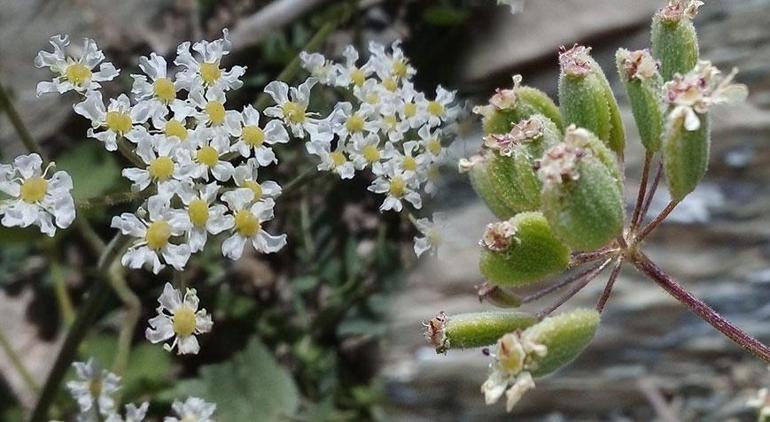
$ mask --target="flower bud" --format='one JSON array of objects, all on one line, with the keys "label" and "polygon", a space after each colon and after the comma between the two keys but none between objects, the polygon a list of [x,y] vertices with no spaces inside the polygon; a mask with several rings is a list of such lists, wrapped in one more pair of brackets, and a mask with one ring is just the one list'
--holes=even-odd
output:
[{"label": "flower bud", "polygon": [[549,149],[543,157],[539,171],[539,177],[543,180],[542,209],[554,233],[572,249],[582,251],[593,250],[603,246],[622,233],[624,214],[622,191],[617,179],[605,163],[590,149],[578,147],[566,142]]},{"label": "flower bud", "polygon": [[588,129],[597,135],[612,150],[622,156],[625,143],[625,135],[621,117],[618,106],[605,75],[600,67],[590,55],[590,49],[583,46],[576,45],[572,49],[562,50],[559,57],[561,69],[559,84],[559,94],[560,108],[565,124],[573,124]]},{"label": "flower bud", "polygon": [[483,248],[480,259],[480,270],[490,284],[507,287],[527,285],[541,280],[547,276],[564,270],[569,266],[571,251],[554,234],[544,216],[539,212],[524,212],[518,214],[509,220],[488,225],[480,243]]},{"label": "flower bud", "polygon": [[660,73],[664,81],[671,80],[676,73],[684,74],[690,71],[697,63],[699,54],[697,34],[693,25],[692,20],[697,13],[698,9],[704,2],[696,0],[669,0],[667,5],[658,11],[653,17],[651,31],[651,44],[653,56],[660,61]]},{"label": "flower bud", "polygon": [[620,79],[624,83],[642,143],[647,151],[653,153],[660,149],[661,135],[663,128],[663,103],[660,95],[663,83],[662,78],[658,70],[658,64],[647,50],[630,51],[625,49],[619,49],[616,55],[616,60]]},{"label": "flower bud", "polygon": [[474,107],[474,113],[482,115],[482,124],[485,134],[501,134],[509,132],[516,123],[535,114],[543,115],[555,123],[558,129],[562,129],[561,115],[557,106],[545,93],[535,88],[520,85],[521,81],[521,75],[515,75],[513,79],[514,85],[512,89],[499,89],[490,99],[488,105]]},{"label": "flower bud", "polygon": [[534,361],[536,368],[530,371],[534,377],[543,377],[574,361],[592,340],[600,322],[600,316],[598,312],[592,309],[578,309],[555,316],[548,317],[528,328],[521,335],[533,342],[543,345],[547,349],[547,353]]},{"label": "flower bud", "polygon": [[449,316],[441,312],[434,318],[423,324],[426,328],[425,336],[427,341],[436,348],[437,353],[443,353],[450,349],[458,349],[480,347],[493,344],[506,333],[527,328],[535,323],[537,319],[534,315],[524,312],[490,311],[486,312],[469,313]]}]

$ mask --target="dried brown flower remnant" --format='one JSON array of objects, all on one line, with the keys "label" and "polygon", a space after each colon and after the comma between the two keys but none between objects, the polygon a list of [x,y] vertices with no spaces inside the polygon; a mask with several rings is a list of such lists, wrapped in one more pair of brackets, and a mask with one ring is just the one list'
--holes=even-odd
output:
[{"label": "dried brown flower remnant", "polygon": [[518,148],[542,136],[543,132],[542,122],[534,118],[529,118],[515,124],[509,132],[505,134],[493,134],[487,135],[484,139],[484,144],[487,148],[498,151],[501,155],[510,156],[520,149]]},{"label": "dried brown flower remnant", "polygon": [[509,219],[508,221],[497,222],[488,224],[480,241],[480,245],[490,250],[499,252],[507,250],[513,242],[516,232],[516,228]]},{"label": "dried brown flower remnant", "polygon": [[560,65],[564,73],[571,76],[586,76],[591,70],[590,54],[591,48],[576,44],[571,49],[567,49],[563,45],[560,49],[559,58]]},{"label": "dried brown flower remnant", "polygon": [[621,50],[622,65],[625,73],[625,77],[629,80],[636,79],[644,81],[653,78],[658,73],[659,65],[658,61],[654,59],[648,49],[642,49],[633,51],[625,50]]}]

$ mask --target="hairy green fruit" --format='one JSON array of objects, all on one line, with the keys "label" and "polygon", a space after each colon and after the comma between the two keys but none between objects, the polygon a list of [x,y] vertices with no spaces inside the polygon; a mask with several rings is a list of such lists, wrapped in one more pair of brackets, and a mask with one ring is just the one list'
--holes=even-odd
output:
[{"label": "hairy green fruit", "polygon": [[661,95],[663,80],[657,69],[657,63],[646,50],[629,51],[625,49],[619,49],[616,55],[616,59],[619,75],[624,84],[631,105],[632,111],[640,136],[642,144],[648,152],[656,152],[660,149],[663,126],[664,107]]},{"label": "hairy green fruit", "polygon": [[489,225],[481,242],[483,247],[480,259],[480,270],[490,284],[507,287],[525,285],[541,281],[544,277],[564,270],[569,266],[571,251],[554,234],[544,216],[539,212],[524,212],[517,215],[508,221]]},{"label": "hairy green fruit", "polygon": [[495,343],[497,339],[506,333],[518,330],[524,330],[537,322],[537,318],[531,313],[511,311],[488,311],[447,316],[443,312],[424,324],[426,328],[425,336],[429,343],[433,345],[438,353],[443,353],[450,349],[458,349],[488,346]]},{"label": "hairy green fruit", "polygon": [[482,115],[482,126],[485,134],[501,134],[508,133],[514,125],[537,114],[545,116],[555,124],[559,131],[563,129],[561,115],[559,109],[549,96],[536,88],[520,85],[521,79],[520,74],[513,77],[514,83],[513,89],[500,89],[490,99],[488,105],[475,108],[474,112]]},{"label": "hairy green fruit", "polygon": [[515,213],[538,209],[540,205],[540,194],[541,184],[533,167],[532,157],[526,153],[518,153],[511,156],[505,156],[498,154],[492,154],[489,163],[488,176],[498,196],[506,206]]},{"label": "hairy green fruit", "polygon": [[622,193],[618,181],[605,164],[595,157],[587,150],[563,143],[549,150],[544,156],[540,174],[544,181],[542,196],[543,212],[557,236],[574,250],[586,251],[600,248],[622,233],[624,210]]},{"label": "hairy green fruit", "polygon": [[589,56],[590,49],[582,46],[576,46],[569,50],[563,51],[560,56],[561,71],[559,81],[559,94],[560,110],[564,119],[565,125],[574,124],[592,131],[612,150],[622,156],[625,143],[625,135],[619,108],[605,76],[599,65]]},{"label": "hairy green fruit", "polygon": [[600,321],[600,316],[598,312],[592,309],[577,309],[570,312],[546,318],[540,322],[526,329],[522,335],[535,342],[546,346],[547,350],[545,356],[536,360],[537,368],[531,372],[534,377],[545,376],[574,361],[593,339]]},{"label": "hairy green fruit", "polygon": [[671,80],[676,73],[684,74],[690,71],[697,64],[699,53],[697,34],[692,21],[695,11],[687,12],[680,7],[674,7],[668,6],[658,11],[652,20],[651,33],[651,44],[653,56],[660,61],[660,73],[664,81]]},{"label": "hairy green fruit", "polygon": [[670,193],[673,200],[679,201],[694,190],[707,171],[709,159],[710,141],[710,124],[708,114],[698,115],[700,122],[698,129],[690,131],[685,128],[682,118],[672,120],[668,126],[663,141],[664,168]]},{"label": "hairy green fruit", "polygon": [[486,150],[484,153],[472,157],[467,162],[466,170],[469,175],[472,187],[482,199],[495,216],[502,219],[507,219],[516,214],[516,211],[508,207],[498,194],[493,184],[493,180],[490,176],[490,170],[489,159],[494,154]]}]

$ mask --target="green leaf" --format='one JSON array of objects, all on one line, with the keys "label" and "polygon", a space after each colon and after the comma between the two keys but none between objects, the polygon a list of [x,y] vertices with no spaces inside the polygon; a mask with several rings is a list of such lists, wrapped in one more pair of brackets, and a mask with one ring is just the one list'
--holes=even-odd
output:
[{"label": "green leaf", "polygon": [[468,11],[446,6],[433,6],[424,11],[423,18],[426,23],[437,26],[454,26],[462,24],[468,18]]},{"label": "green leaf", "polygon": [[96,142],[90,141],[82,143],[73,149],[61,155],[56,161],[57,169],[67,171],[73,179],[73,197],[77,200],[98,197],[114,189],[121,179],[121,172],[120,167],[114,157],[106,151]]},{"label": "green leaf", "polygon": [[265,421],[283,421],[296,414],[299,403],[299,393],[288,371],[279,365],[271,353],[258,339],[253,338],[245,349],[226,362],[205,366],[200,369],[198,378],[179,382],[175,392],[177,397],[196,396],[217,404],[216,420],[224,422],[256,420]]}]

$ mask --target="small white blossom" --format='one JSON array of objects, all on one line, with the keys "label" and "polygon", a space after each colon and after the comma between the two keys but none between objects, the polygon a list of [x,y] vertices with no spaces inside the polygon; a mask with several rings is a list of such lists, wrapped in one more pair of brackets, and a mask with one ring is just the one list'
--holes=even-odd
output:
[{"label": "small white blossom", "polygon": [[213,141],[211,143],[205,142],[197,147],[195,150],[187,149],[179,151],[179,160],[181,165],[188,171],[191,177],[208,182],[210,173],[217,181],[224,182],[230,180],[234,172],[234,167],[232,163],[223,159],[227,151],[220,143]]},{"label": "small white blossom", "polygon": [[189,182],[182,185],[178,194],[185,206],[186,212],[186,217],[189,221],[185,225],[187,229],[186,239],[192,253],[203,250],[207,240],[208,234],[216,235],[232,227],[234,222],[232,216],[226,215],[227,209],[223,204],[215,203],[220,187],[216,182],[205,185],[196,185]]},{"label": "small white blossom", "polygon": [[264,112],[267,116],[282,119],[295,137],[304,138],[307,132],[312,142],[329,142],[333,137],[329,123],[315,118],[317,114],[307,110],[309,102],[310,93],[313,87],[318,81],[311,77],[297,87],[289,87],[286,83],[279,81],[270,82],[263,90],[268,93],[277,105],[266,108]]},{"label": "small white blossom", "polygon": [[172,404],[172,408],[177,417],[166,417],[163,422],[186,422],[190,421],[201,422],[214,422],[213,415],[216,410],[216,404],[206,402],[200,398],[190,397],[183,402],[176,401]]},{"label": "small white blossom", "polygon": [[495,404],[505,393],[506,397],[506,409],[509,413],[525,392],[535,387],[530,371],[537,368],[536,359],[545,357],[548,351],[544,345],[538,343],[535,339],[529,338],[526,333],[513,332],[504,335],[498,340],[496,350],[493,355],[495,362],[490,365],[492,371],[487,380],[482,384],[481,389],[487,404]]},{"label": "small white blossom", "polygon": [[192,52],[190,48],[190,42],[184,42],[177,47],[177,57],[174,62],[185,69],[175,75],[179,86],[191,92],[198,89],[211,88],[222,91],[240,88],[244,83],[239,79],[245,72],[246,68],[241,66],[234,66],[229,70],[220,69],[221,59],[230,52],[231,46],[228,29],[224,29],[222,38],[212,41],[199,41],[192,45]]},{"label": "small white blossom", "polygon": [[175,102],[183,102],[177,98],[177,94],[180,88],[177,83],[168,75],[167,63],[164,57],[151,53],[149,57],[140,57],[139,62],[139,67],[145,74],[132,74],[131,76],[134,80],[132,88],[132,93],[137,103],[134,107],[142,112],[141,113],[149,116],[156,122],[163,118],[168,112],[169,106]]},{"label": "small white blossom", "polygon": [[57,227],[63,229],[69,227],[75,218],[75,211],[74,200],[71,193],[73,186],[71,177],[65,171],[57,171],[49,179],[46,174],[52,166],[42,169],[42,158],[37,154],[21,155],[15,159],[12,165],[0,165],[0,193],[10,196],[9,200],[0,198],[0,212],[2,225],[8,227],[28,227],[32,225],[38,226],[41,232],[50,236],[54,236]]},{"label": "small white blossom", "polygon": [[157,183],[159,192],[173,192],[179,181],[190,179],[193,167],[189,165],[181,165],[177,157],[177,149],[178,142],[174,142],[170,139],[165,137],[158,139],[159,134],[154,136],[149,134],[140,139],[136,148],[136,153],[146,164],[146,168],[127,168],[122,170],[122,175],[133,182],[132,189],[138,191],[143,191],[152,183]]},{"label": "small white blossom", "polygon": [[258,163],[262,166],[266,166],[278,162],[271,146],[277,143],[285,143],[289,142],[288,133],[280,121],[270,119],[263,127],[260,123],[260,113],[250,105],[246,105],[242,112],[240,122],[236,131],[232,135],[237,138],[236,142],[231,147],[231,151],[237,151],[244,157],[251,157],[252,151]]},{"label": "small white blossom", "polygon": [[97,419],[95,413],[97,406],[101,415],[108,415],[114,412],[115,402],[112,396],[118,391],[120,379],[117,375],[101,368],[92,358],[85,362],[74,362],[73,365],[78,380],[69,381],[66,385],[72,396],[78,403],[79,411],[79,420]]},{"label": "small white blossom", "polygon": [[200,347],[196,336],[211,331],[213,324],[211,317],[204,309],[198,309],[199,301],[195,289],[187,289],[183,297],[180,291],[174,288],[170,283],[165,283],[163,292],[158,299],[159,305],[157,309],[158,315],[148,321],[149,326],[145,331],[146,338],[153,344],[164,342],[173,338],[172,344],[164,343],[164,350],[171,351],[176,347],[178,355],[187,354],[198,354]]},{"label": "small white blossom", "polygon": [[234,220],[232,235],[223,242],[222,247],[223,255],[231,259],[236,260],[240,258],[247,242],[251,243],[255,250],[262,253],[274,253],[281,249],[286,243],[286,234],[275,236],[268,233],[262,228],[262,224],[273,218],[274,201],[269,198],[254,202],[254,192],[247,188],[239,188],[222,194],[222,200],[227,203],[233,214]]},{"label": "small white blossom", "polygon": [[136,143],[140,140],[145,129],[134,126],[147,120],[148,116],[147,111],[131,107],[129,98],[125,94],[121,94],[117,99],[110,99],[109,105],[105,108],[101,93],[97,91],[90,91],[84,101],[75,105],[74,109],[76,113],[90,120],[92,127],[87,130],[87,137],[100,140],[108,151],[117,151],[117,139],[124,137]]},{"label": "small white blossom", "polygon": [[336,85],[337,74],[337,70],[321,53],[309,53],[302,51],[299,55],[301,66],[305,69],[323,85]]},{"label": "small white blossom", "polygon": [[121,259],[123,265],[130,268],[141,268],[148,264],[156,274],[165,267],[164,263],[170,265],[179,271],[183,270],[191,254],[191,247],[185,243],[177,244],[172,243],[172,237],[182,236],[189,230],[190,221],[183,211],[170,208],[170,197],[165,195],[155,195],[147,200],[148,218],[139,218],[144,210],[140,209],[137,214],[125,213],[112,218],[111,227],[120,229],[123,234],[138,239],[130,246]]},{"label": "small white blossom", "polygon": [[[82,93],[100,88],[100,82],[111,81],[120,73],[110,62],[104,62],[104,55],[93,40],[85,38],[81,53],[78,57],[68,56],[65,51],[70,44],[68,34],[50,37],[49,43],[55,48],[53,52],[40,51],[34,61],[35,66],[39,68],[46,67],[58,75],[51,81],[42,81],[38,83],[36,91],[38,96],[47,93],[64,93],[72,90]],[[100,70],[93,71],[98,65]]]},{"label": "small white blossom", "polygon": [[349,45],[344,49],[342,54],[345,58],[345,63],[335,65],[337,75],[336,82],[337,86],[348,87],[351,85],[361,87],[369,76],[374,72],[371,66],[368,62],[360,67],[356,64],[359,58],[359,53],[354,47]]},{"label": "small white blossom", "polygon": [[149,402],[144,402],[139,406],[134,405],[136,404],[130,403],[125,405],[125,418],[121,417],[121,415],[117,413],[113,413],[108,416],[105,420],[105,422],[142,422],[145,420],[146,414],[149,408]]},{"label": "small white blossom", "polygon": [[274,199],[281,195],[282,189],[279,184],[271,180],[259,181],[258,176],[258,172],[260,165],[255,158],[251,158],[236,168],[233,178],[237,187],[251,189],[254,194],[254,200],[257,201],[266,198],[270,198]]},{"label": "small white blossom", "polygon": [[413,221],[415,226],[422,236],[414,236],[414,251],[418,258],[426,252],[430,251],[436,254],[443,243],[443,234],[447,227],[446,219],[443,213],[434,213],[432,220],[427,218],[417,219]]},{"label": "small white blossom", "polygon": [[416,190],[417,181],[415,177],[410,177],[390,163],[383,166],[383,170],[367,189],[376,193],[388,194],[380,207],[380,211],[393,210],[399,213],[403,207],[402,200],[406,200],[416,209],[422,208],[422,200],[419,194]]}]

